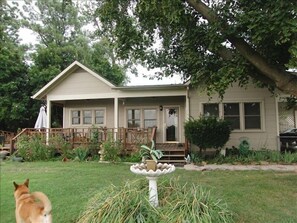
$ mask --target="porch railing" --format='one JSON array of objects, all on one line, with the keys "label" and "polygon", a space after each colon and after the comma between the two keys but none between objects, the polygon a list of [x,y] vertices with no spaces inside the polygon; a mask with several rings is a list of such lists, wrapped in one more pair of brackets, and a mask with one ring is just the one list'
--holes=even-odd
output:
[{"label": "porch railing", "polygon": [[66,142],[70,143],[71,147],[74,148],[80,146],[87,146],[91,144],[97,143],[99,144],[108,140],[119,140],[123,145],[124,149],[128,152],[135,150],[141,144],[147,144],[152,140],[156,140],[156,128],[154,127],[152,128],[142,129],[117,128],[119,129],[113,128],[56,128],[40,129],[28,128],[24,129],[11,139],[11,155],[17,148],[17,142],[20,137],[25,135],[30,136],[43,136],[44,142],[46,144],[46,139],[50,139],[56,137],[60,137]]}]

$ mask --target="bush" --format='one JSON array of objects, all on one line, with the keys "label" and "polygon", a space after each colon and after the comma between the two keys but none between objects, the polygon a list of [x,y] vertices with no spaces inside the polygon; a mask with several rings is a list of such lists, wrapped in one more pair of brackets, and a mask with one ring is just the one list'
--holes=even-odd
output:
[{"label": "bush", "polygon": [[101,146],[101,155],[104,161],[110,161],[115,162],[120,161],[120,154],[122,149],[122,145],[121,142],[117,140],[115,141],[111,139],[108,139],[108,140],[102,143]]},{"label": "bush", "polygon": [[51,158],[52,158],[52,152],[51,147],[47,146],[45,143],[45,137],[40,135],[29,136],[25,135],[19,138],[16,144],[17,147],[17,151],[16,155],[21,157],[26,161],[32,161],[47,160]]},{"label": "bush", "polygon": [[78,147],[74,149],[74,152],[75,160],[81,161],[79,162],[86,160],[88,156],[88,152],[89,152],[88,148],[82,147]]},{"label": "bush", "polygon": [[182,185],[173,180],[160,182],[158,186],[159,200],[160,208],[153,208],[148,201],[148,184],[147,180],[139,180],[130,183],[126,183],[123,187],[117,187],[113,186],[105,190],[103,190],[92,198],[86,209],[78,219],[77,223],[114,222],[124,222],[147,223],[161,222],[165,223],[178,222],[191,222],[208,223],[233,222],[232,213],[228,210],[227,205],[220,200],[214,197],[206,190],[200,186],[194,185]]},{"label": "bush", "polygon": [[231,131],[230,125],[228,121],[223,120],[219,120],[215,117],[202,117],[198,119],[192,118],[185,123],[185,135],[188,140],[195,145],[197,145],[200,149],[213,148],[217,149],[223,147],[229,139]]}]

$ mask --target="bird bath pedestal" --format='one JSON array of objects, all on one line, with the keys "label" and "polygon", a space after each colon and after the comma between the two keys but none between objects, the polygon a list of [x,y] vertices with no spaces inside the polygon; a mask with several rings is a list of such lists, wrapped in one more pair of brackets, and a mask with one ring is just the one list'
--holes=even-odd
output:
[{"label": "bird bath pedestal", "polygon": [[142,163],[140,164],[136,164],[131,166],[130,168],[131,172],[132,172],[139,175],[144,175],[149,181],[149,200],[151,205],[155,207],[159,206],[158,197],[157,184],[157,180],[159,176],[167,174],[172,172],[175,171],[175,166],[171,164],[163,163],[165,164],[159,163],[158,162],[157,167],[156,171],[151,170],[147,171],[146,166],[146,165]]}]

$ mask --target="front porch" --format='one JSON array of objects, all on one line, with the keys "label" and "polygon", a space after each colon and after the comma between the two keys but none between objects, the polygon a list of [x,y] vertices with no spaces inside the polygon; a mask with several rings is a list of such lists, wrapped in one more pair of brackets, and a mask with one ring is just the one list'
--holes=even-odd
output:
[{"label": "front porch", "polygon": [[162,162],[180,164],[185,164],[185,159],[188,149],[187,143],[160,143],[156,140],[157,128],[136,128],[138,129],[130,128],[119,128],[117,129],[113,128],[91,127],[89,128],[48,128],[40,129],[28,128],[24,129],[11,139],[10,144],[10,154],[13,154],[17,149],[17,142],[20,137],[25,135],[28,136],[39,136],[44,139],[44,143],[48,143],[50,139],[59,138],[70,144],[72,149],[79,147],[88,147],[95,144],[98,145],[98,151],[101,144],[109,140],[118,140],[123,146],[122,154],[132,154],[137,151],[142,144],[148,144],[151,140],[155,141],[156,148],[164,152],[164,157],[159,161]]}]

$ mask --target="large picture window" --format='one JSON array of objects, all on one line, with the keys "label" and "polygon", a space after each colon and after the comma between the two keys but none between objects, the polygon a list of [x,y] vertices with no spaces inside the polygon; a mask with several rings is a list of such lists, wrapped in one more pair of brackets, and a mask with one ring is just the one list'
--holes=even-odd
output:
[{"label": "large picture window", "polygon": [[127,116],[128,128],[147,128],[157,126],[157,109],[145,108],[143,109],[127,109]]},{"label": "large picture window", "polygon": [[226,120],[230,121],[232,129],[235,130],[260,130],[263,128],[261,110],[261,102],[243,102],[235,103],[207,103],[203,104],[203,115],[208,116],[212,116],[221,117]]}]

